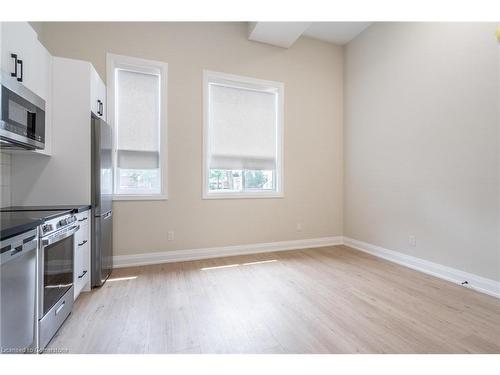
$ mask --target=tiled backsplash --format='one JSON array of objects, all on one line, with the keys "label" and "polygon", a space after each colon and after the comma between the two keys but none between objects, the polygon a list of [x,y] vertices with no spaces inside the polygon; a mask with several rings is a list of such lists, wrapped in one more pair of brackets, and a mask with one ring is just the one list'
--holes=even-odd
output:
[{"label": "tiled backsplash", "polygon": [[0,197],[0,207],[3,207],[11,205],[11,155],[6,153],[0,152],[0,191],[1,189]]}]

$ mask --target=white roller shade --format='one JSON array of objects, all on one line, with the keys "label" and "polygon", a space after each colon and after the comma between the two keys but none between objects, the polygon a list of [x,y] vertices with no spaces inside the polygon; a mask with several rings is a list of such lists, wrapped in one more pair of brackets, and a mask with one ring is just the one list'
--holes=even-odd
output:
[{"label": "white roller shade", "polygon": [[117,163],[119,168],[126,169],[154,169],[159,168],[159,152],[160,136],[159,131],[160,111],[159,95],[160,79],[159,75],[119,69],[116,72],[116,91],[117,153]]},{"label": "white roller shade", "polygon": [[276,169],[277,99],[277,94],[273,92],[234,87],[211,83],[209,83],[209,167],[213,169],[246,169],[267,170]]}]

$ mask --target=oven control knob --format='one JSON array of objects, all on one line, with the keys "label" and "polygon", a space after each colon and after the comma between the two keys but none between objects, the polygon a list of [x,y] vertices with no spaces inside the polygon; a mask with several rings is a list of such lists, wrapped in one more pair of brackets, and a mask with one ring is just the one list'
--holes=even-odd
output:
[{"label": "oven control knob", "polygon": [[42,231],[45,233],[51,231],[53,228],[52,224],[46,224],[42,226]]},{"label": "oven control knob", "polygon": [[67,219],[62,219],[59,221],[59,225],[61,226],[63,226],[67,225]]}]

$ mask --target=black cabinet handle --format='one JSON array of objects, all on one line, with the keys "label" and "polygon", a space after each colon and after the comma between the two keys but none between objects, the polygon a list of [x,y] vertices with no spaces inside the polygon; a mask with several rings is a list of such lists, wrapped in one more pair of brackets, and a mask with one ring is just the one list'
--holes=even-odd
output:
[{"label": "black cabinet handle", "polygon": [[99,116],[103,116],[103,103],[102,101],[98,99],[97,102],[98,102],[98,106],[97,113]]},{"label": "black cabinet handle", "polygon": [[83,278],[87,272],[87,270],[84,270],[82,274],[83,275],[78,276],[79,279]]},{"label": "black cabinet handle", "polygon": [[87,240],[85,240],[81,243],[77,245],[79,246],[82,246],[88,242]]},{"label": "black cabinet handle", "polygon": [[23,61],[21,60],[17,60],[18,65],[19,63],[20,69],[20,77],[17,77],[17,81],[22,82],[23,80]]},{"label": "black cabinet handle", "polygon": [[18,71],[17,73],[18,58],[17,60],[18,55],[13,53],[10,55],[12,56],[10,57],[14,59],[14,72],[11,72],[11,76],[17,78],[17,77]]},{"label": "black cabinet handle", "polygon": [[11,252],[11,256],[12,256],[22,251],[23,250],[23,246],[22,245],[15,247],[15,249]]}]

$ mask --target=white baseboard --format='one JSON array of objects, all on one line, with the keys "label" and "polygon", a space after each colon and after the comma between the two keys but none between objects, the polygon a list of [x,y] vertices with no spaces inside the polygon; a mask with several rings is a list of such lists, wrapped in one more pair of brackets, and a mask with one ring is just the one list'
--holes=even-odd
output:
[{"label": "white baseboard", "polygon": [[139,254],[129,255],[119,255],[113,257],[114,268],[118,268],[135,266],[184,261],[205,259],[237,255],[261,253],[290,250],[321,247],[338,245],[342,245],[342,236],[329,237],[287,241],[230,246],[220,247],[179,250]]},{"label": "white baseboard", "polygon": [[427,274],[461,285],[464,281],[468,282],[467,287],[495,297],[500,298],[500,282],[489,279],[436,263],[425,260],[398,252],[346,237],[342,237],[344,245],[348,246],[373,255]]},{"label": "white baseboard", "polygon": [[367,243],[346,237],[338,236],[320,238],[264,243],[195,249],[178,250],[139,254],[113,256],[114,268],[118,268],[175,262],[250,254],[331,246],[342,244],[390,261],[439,278],[461,285],[463,281],[468,281],[467,287],[495,297],[500,298],[500,282],[489,279],[446,266]]}]

